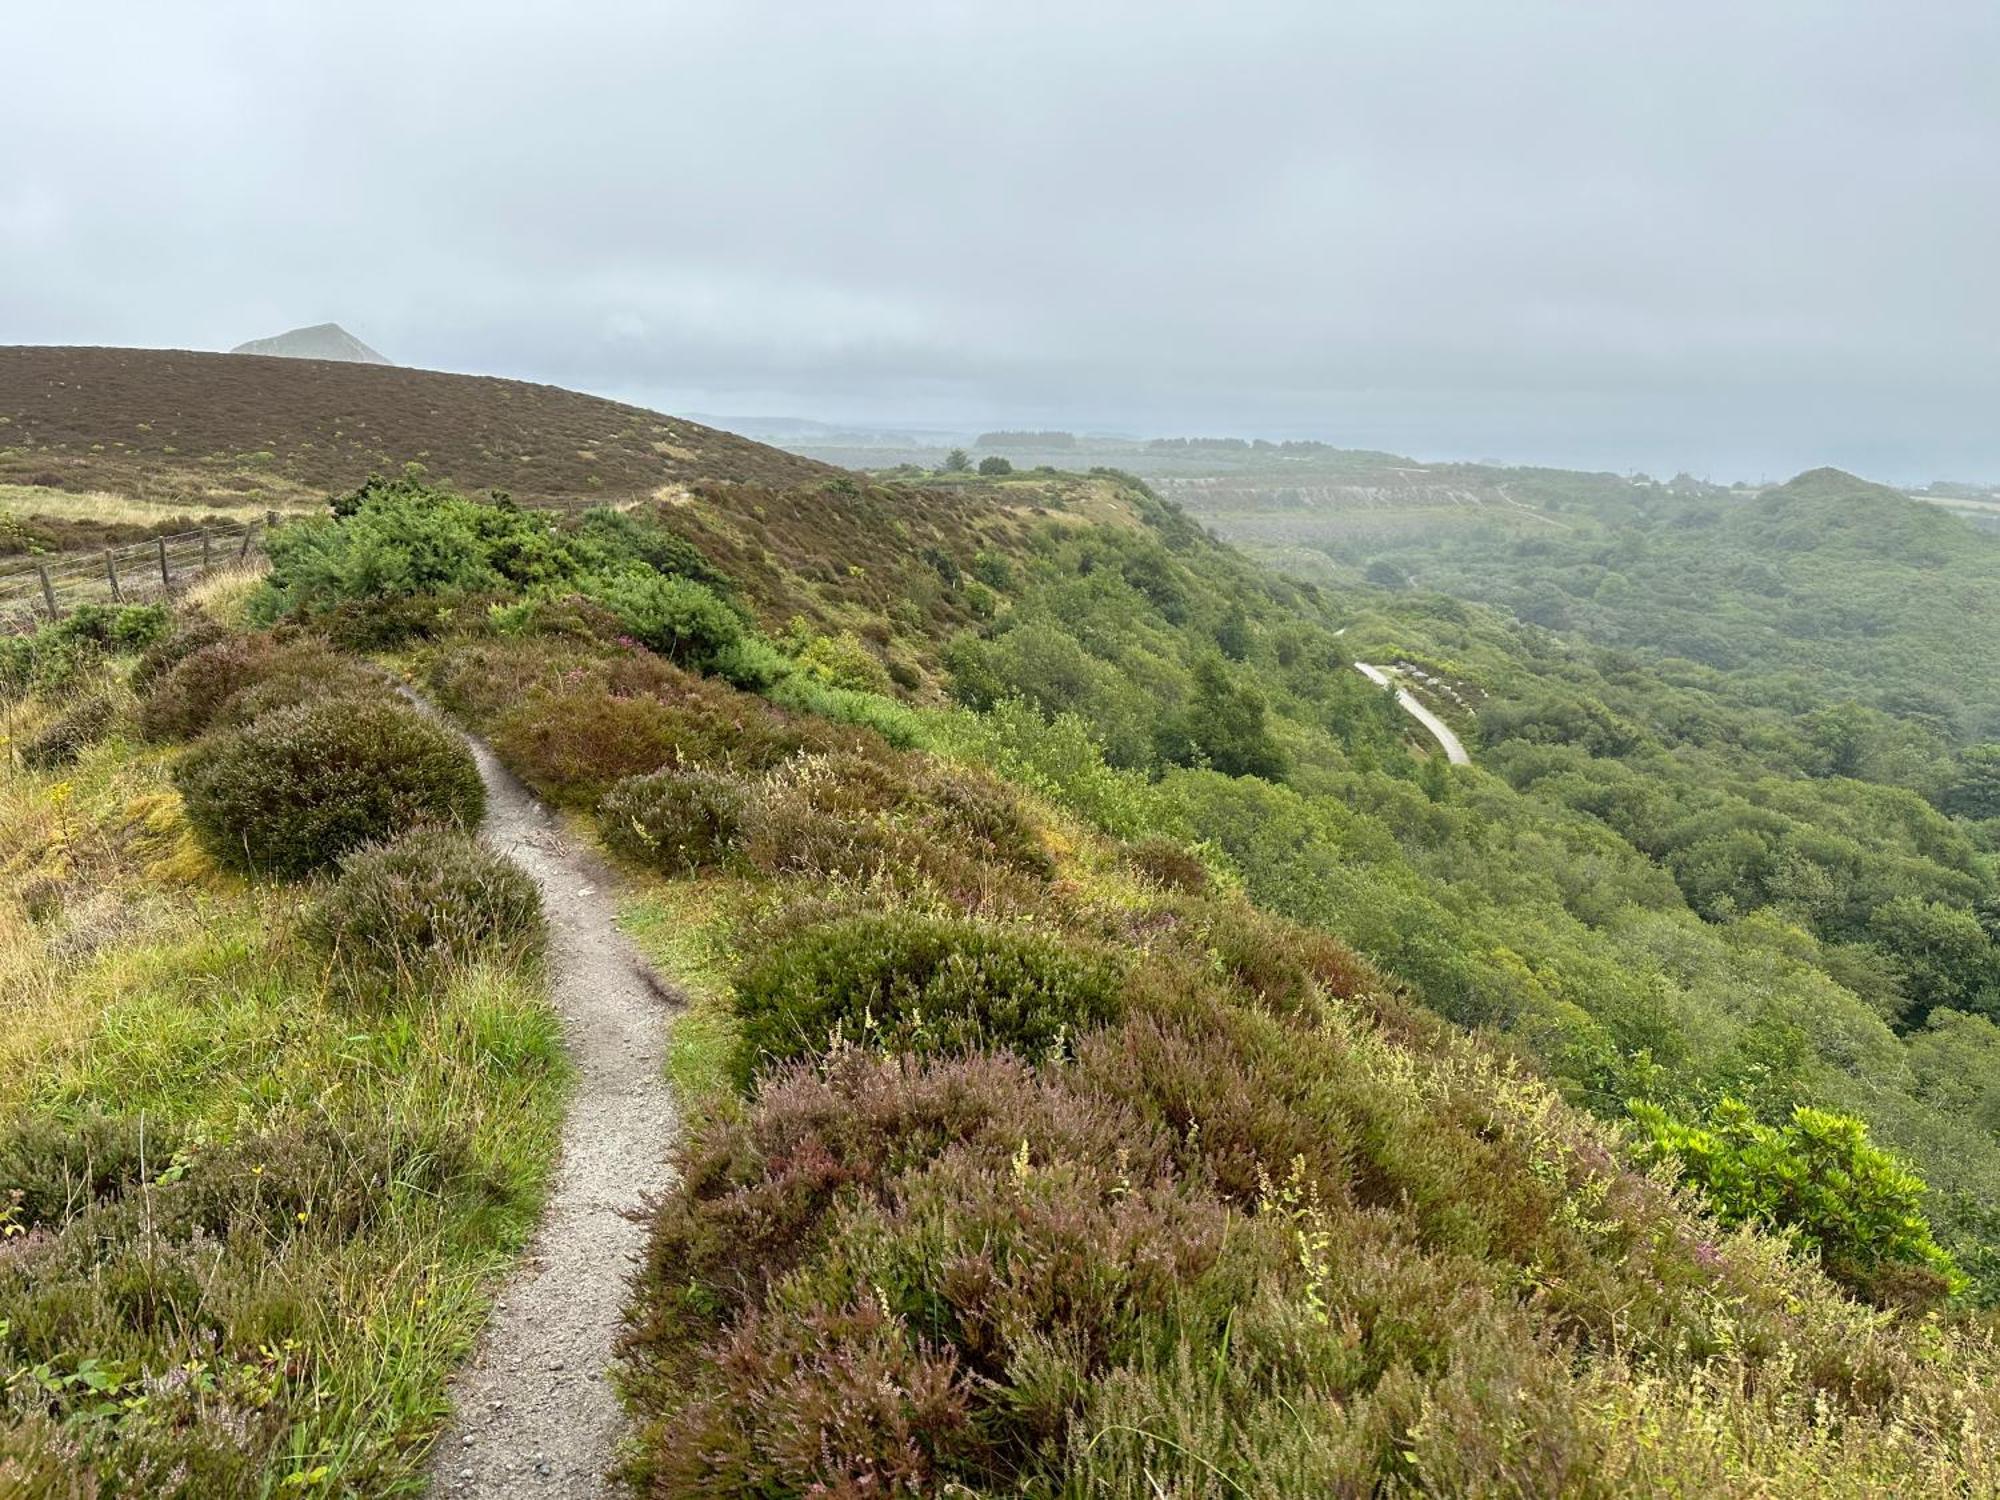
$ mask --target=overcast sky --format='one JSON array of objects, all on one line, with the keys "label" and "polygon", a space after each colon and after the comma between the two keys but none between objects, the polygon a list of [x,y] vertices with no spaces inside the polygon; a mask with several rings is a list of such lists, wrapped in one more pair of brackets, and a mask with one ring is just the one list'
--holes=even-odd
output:
[{"label": "overcast sky", "polygon": [[1758,478],[1828,461],[1890,479],[2000,478],[2000,12],[1994,1],[1676,0],[1070,4],[603,0],[273,4],[76,2],[10,6],[0,107],[0,342],[222,347],[304,323],[336,320],[398,362],[553,381],[673,410],[889,421],[1308,435],[1407,452]]}]

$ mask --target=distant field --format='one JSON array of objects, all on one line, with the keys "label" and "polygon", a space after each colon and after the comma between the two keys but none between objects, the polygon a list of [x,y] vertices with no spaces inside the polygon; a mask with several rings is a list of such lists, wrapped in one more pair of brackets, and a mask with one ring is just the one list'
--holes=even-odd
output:
[{"label": "distant field", "polygon": [[9,347],[0,351],[0,512],[110,523],[98,501],[17,503],[20,486],[78,497],[106,494],[178,516],[311,505],[376,473],[395,474],[416,463],[432,479],[467,491],[504,490],[524,503],[567,506],[640,498],[693,482],[735,482],[777,486],[825,480],[833,472],[817,462],[640,408],[525,382],[360,364],[157,350]]}]

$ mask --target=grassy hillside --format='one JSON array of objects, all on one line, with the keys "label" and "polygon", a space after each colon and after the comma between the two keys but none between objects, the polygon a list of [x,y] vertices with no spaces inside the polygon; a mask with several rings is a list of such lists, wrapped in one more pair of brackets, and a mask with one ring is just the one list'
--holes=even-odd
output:
[{"label": "grassy hillside", "polygon": [[111,495],[188,510],[215,503],[277,505],[351,488],[373,473],[400,474],[408,463],[468,492],[502,489],[527,504],[574,505],[637,499],[699,482],[791,484],[829,475],[826,466],[675,418],[549,386],[384,366],[246,355],[95,348],[0,347],[0,483]]},{"label": "grassy hillside", "polygon": [[[535,512],[405,482],[376,485],[274,535],[270,575],[240,619],[134,693],[121,620],[72,625],[10,648],[4,667],[33,742],[84,681],[108,704],[68,726],[82,765],[119,764],[146,732],[210,878],[248,902],[318,898],[331,870],[289,870],[292,826],[323,828],[313,775],[321,738],[380,714],[365,656],[407,675],[623,865],[632,930],[694,1002],[674,1026],[670,1068],[691,1124],[631,1310],[625,1387],[640,1426],[629,1474],[650,1494],[1259,1495],[1988,1492],[2000,1388],[1986,1305],[2000,1294],[2000,1158],[1994,880],[1983,823],[1912,788],[1952,756],[1905,725],[1744,699],[1725,673],[1568,650],[1545,632],[1455,600],[1264,572],[1131,480],[1103,473],[720,488],[619,510]],[[38,1464],[87,1461],[121,1485],[162,1449],[146,1419],[10,1377],[5,1415]],[[126,1330],[115,1310],[86,1326],[13,1320],[0,1349],[14,1370],[69,1370]],[[1474,740],[1478,765],[1451,769],[1352,661],[1393,662]],[[45,966],[72,950],[82,907],[13,891],[24,954]],[[0,1255],[0,1297],[59,1296],[81,1261]],[[177,1357],[178,1320],[117,1348],[135,1392]],[[23,1101],[0,1151],[76,1105],[54,1090]],[[431,1009],[423,984],[390,996],[391,1036]],[[120,1037],[94,990],[69,1035]],[[60,820],[71,793],[24,781],[35,816]],[[306,885],[239,880],[244,851]],[[434,1077],[428,1041],[409,1053],[412,1088]],[[127,1200],[153,1179],[144,1163],[115,1180]],[[534,1181],[532,1135],[507,1168]],[[302,1003],[353,1004],[338,985]]]}]

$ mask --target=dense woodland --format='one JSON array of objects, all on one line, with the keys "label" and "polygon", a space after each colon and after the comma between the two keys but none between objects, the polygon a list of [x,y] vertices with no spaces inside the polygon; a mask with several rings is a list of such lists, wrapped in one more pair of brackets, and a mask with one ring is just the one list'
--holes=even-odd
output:
[{"label": "dense woodland", "polygon": [[[443,1213],[446,1253],[480,1263],[464,1229],[482,1205],[515,1235],[538,1170],[500,1147],[509,1119],[545,1120],[554,1064],[533,1009],[536,922],[504,875],[428,826],[477,817],[463,755],[387,688],[387,672],[432,698],[624,863],[635,925],[693,1005],[675,1024],[674,1078],[691,1121],[630,1314],[623,1387],[641,1425],[628,1476],[651,1494],[1485,1494],[1990,1492],[2000,1394],[1986,1308],[2000,1295],[2000,959],[1977,695],[1940,718],[1884,680],[1979,648],[1924,636],[1920,602],[1881,629],[1824,636],[1826,658],[1670,659],[1592,619],[1535,622],[1330,563],[1317,580],[1263,571],[1130,479],[710,490],[688,503],[552,517],[407,481],[372,484],[273,536],[271,574],[207,610],[95,612],[7,645],[0,661],[23,727],[9,826],[77,824],[98,862],[9,869],[9,962],[55,1000],[149,930],[105,928],[103,872],[131,866],[120,778],[152,777],[159,838],[239,924],[306,905],[282,968],[329,1039],[347,1018],[362,1110],[296,1118],[312,1068],[167,1102],[175,1176],[133,1144],[85,1167],[51,1122],[131,1141],[129,1108],[48,1020],[0,1119],[23,1251],[0,1251],[0,1350],[12,1367],[4,1411],[26,1475],[88,1465],[111,1493],[199,1493],[203,1474],[387,1483],[429,1431],[422,1401],[311,1479],[314,1371],[347,1369],[316,1305],[220,1298],[201,1272],[207,1234],[254,1267],[257,1224],[301,1264],[377,1265],[404,1214]],[[424,1161],[432,1207],[290,1221],[214,1187],[281,1124],[298,1135],[278,1179],[367,1183],[356,1153]],[[406,1100],[377,1107],[417,1025],[458,1036],[478,1126],[440,1141]],[[1478,762],[1449,768],[1355,658],[1423,671]],[[512,986],[505,1022],[423,1003],[437,986]],[[1841,587],[1864,610],[1899,554],[1855,542]],[[158,1382],[198,1338],[229,1402]],[[153,1195],[170,1203],[171,1266],[146,1259]],[[1404,561],[1426,587],[1474,564],[1456,551]],[[106,1237],[125,1248],[116,1285],[80,1271]],[[1508,555],[1575,583],[1589,565],[1533,550]],[[474,916],[409,937],[407,903]]]}]

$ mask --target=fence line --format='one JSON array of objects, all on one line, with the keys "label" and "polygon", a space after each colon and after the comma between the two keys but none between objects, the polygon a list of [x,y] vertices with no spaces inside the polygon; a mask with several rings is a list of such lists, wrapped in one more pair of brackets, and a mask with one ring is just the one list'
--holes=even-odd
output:
[{"label": "fence line", "polygon": [[279,519],[272,511],[261,521],[240,522],[89,551],[71,551],[0,565],[0,630],[24,630],[55,620],[85,604],[134,603],[167,598],[216,568],[237,565],[262,548],[263,538]]}]

